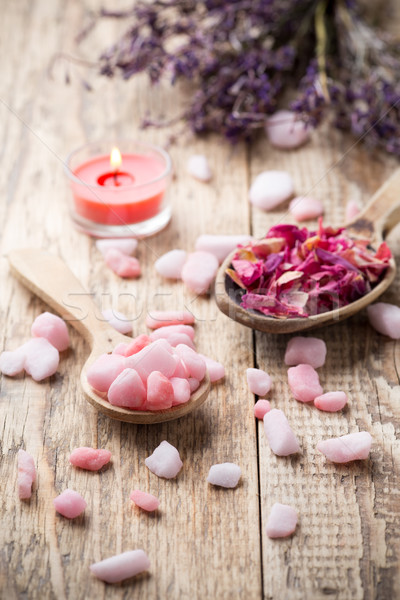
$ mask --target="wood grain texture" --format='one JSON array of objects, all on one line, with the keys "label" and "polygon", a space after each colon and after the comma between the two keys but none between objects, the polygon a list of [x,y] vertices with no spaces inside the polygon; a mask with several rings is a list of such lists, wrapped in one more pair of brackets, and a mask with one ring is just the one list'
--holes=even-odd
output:
[{"label": "wood grain texture", "polygon": [[[317,332],[328,345],[327,363],[319,370],[324,389],[344,389],[351,401],[343,414],[325,414],[296,402],[289,394],[283,357],[288,338],[252,332],[219,312],[213,299],[192,297],[180,283],[163,282],[152,267],[156,258],[173,246],[191,250],[200,233],[248,233],[260,236],[275,222],[289,220],[285,209],[266,214],[248,207],[247,192],[251,178],[264,169],[287,169],[294,177],[297,192],[316,194],[325,204],[327,223],[342,224],[347,197],[365,203],[395,167],[395,160],[379,155],[372,156],[340,135],[325,128],[302,150],[286,153],[273,150],[266,141],[233,149],[218,139],[196,140],[181,138],[171,151],[176,177],[171,188],[173,219],[166,231],[139,244],[138,254],[145,275],[137,281],[123,281],[107,269],[92,240],[76,232],[68,218],[69,193],[61,164],[68,153],[85,141],[111,136],[140,137],[156,144],[165,145],[170,132],[165,130],[139,131],[138,124],[148,108],[157,115],[176,113],[179,97],[175,89],[150,88],[142,77],[129,82],[105,80],[72,66],[72,85],[64,85],[64,63],[57,63],[49,79],[48,63],[58,50],[94,58],[121,26],[114,22],[103,22],[77,50],[73,41],[97,2],[18,0],[8,4],[0,21],[0,54],[3,58],[0,98],[2,180],[0,197],[1,245],[0,348],[13,349],[28,339],[32,320],[47,307],[10,275],[6,255],[12,248],[38,247],[60,255],[102,309],[112,307],[131,316],[136,334],[145,330],[144,321],[148,309],[189,308],[197,317],[196,340],[199,350],[225,364],[227,375],[224,382],[214,386],[206,403],[195,412],[174,422],[150,426],[120,423],[96,412],[83,397],[78,376],[90,350],[82,338],[71,328],[71,347],[63,355],[58,372],[48,382],[36,383],[27,377],[0,378],[1,465],[0,597],[7,599],[74,600],[135,598],[312,600],[322,598],[391,600],[400,596],[400,474],[399,424],[400,420],[399,343],[377,334],[368,325],[365,313]],[[252,414],[254,400],[245,383],[245,368],[256,365],[267,370],[275,380],[270,403],[283,409],[301,441],[301,455],[283,460],[273,455],[267,445],[261,423],[256,424]],[[144,548],[153,563],[149,572],[117,586],[106,585],[91,576],[87,567],[93,562],[132,548]],[[348,466],[330,465],[314,448],[319,439],[358,430],[369,430],[374,439],[370,460]],[[175,481],[160,480],[144,467],[144,460],[164,438],[178,448],[185,466]],[[296,505],[301,516],[296,534],[288,540],[269,540],[264,529],[270,507],[276,500]],[[67,456],[75,447],[87,445],[111,450],[113,463],[97,474],[71,468]],[[39,473],[30,502],[19,502],[16,490],[16,452],[24,447],[34,458]],[[236,490],[222,490],[206,484],[209,466],[228,460],[237,462],[243,470],[242,482]],[[67,486],[79,491],[89,503],[83,516],[70,522],[55,513],[51,500]],[[216,175],[210,186],[189,179],[185,170],[187,156],[194,153],[207,153]],[[146,515],[130,505],[129,494],[135,487],[159,496],[161,503],[158,515]],[[383,298],[398,304],[399,276]],[[400,251],[397,227],[388,238],[398,258]],[[95,90],[89,93],[80,83],[80,77],[89,78]]]}]

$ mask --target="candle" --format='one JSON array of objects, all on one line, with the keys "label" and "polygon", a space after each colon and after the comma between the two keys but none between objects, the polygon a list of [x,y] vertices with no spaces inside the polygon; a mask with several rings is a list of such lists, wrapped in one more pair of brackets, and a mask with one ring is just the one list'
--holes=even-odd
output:
[{"label": "candle", "polygon": [[107,143],[89,144],[72,153],[67,162],[66,169],[72,193],[72,200],[70,208],[71,215],[78,228],[86,233],[103,237],[131,236],[142,237],[153,234],[166,226],[170,219],[171,212],[166,193],[170,178],[171,162],[167,153],[161,149],[149,144],[133,142],[121,142],[116,146]]}]

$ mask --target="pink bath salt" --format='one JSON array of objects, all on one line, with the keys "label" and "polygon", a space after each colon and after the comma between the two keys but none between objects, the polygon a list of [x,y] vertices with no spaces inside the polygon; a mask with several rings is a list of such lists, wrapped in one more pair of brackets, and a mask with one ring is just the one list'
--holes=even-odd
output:
[{"label": "pink bath salt", "polygon": [[130,498],[137,506],[146,511],[151,512],[155,511],[159,505],[159,501],[157,497],[149,493],[144,492],[139,490],[133,490],[130,495]]},{"label": "pink bath salt", "polygon": [[264,418],[265,414],[271,410],[271,406],[269,401],[267,400],[260,399],[255,403],[254,408],[254,414],[256,418],[261,420]]},{"label": "pink bath salt", "polygon": [[113,249],[117,250],[123,254],[130,256],[135,253],[138,243],[137,239],[130,238],[115,238],[113,239],[100,239],[96,241],[96,248],[100,251],[104,257],[109,249]]},{"label": "pink bath salt", "polygon": [[191,394],[193,394],[200,386],[200,381],[195,378],[191,377],[187,379],[190,387]]},{"label": "pink bath salt", "polygon": [[298,196],[293,199],[290,203],[289,208],[290,213],[298,223],[307,220],[314,219],[320,216],[324,213],[324,208],[322,202],[318,199],[306,196]]},{"label": "pink bath salt", "polygon": [[330,412],[335,412],[343,409],[346,404],[348,400],[347,396],[344,392],[340,391],[336,391],[332,392],[328,392],[319,396],[314,399],[314,405],[320,410]]},{"label": "pink bath salt", "polygon": [[287,345],[284,360],[286,365],[290,366],[294,365],[305,364],[311,365],[315,369],[324,365],[326,357],[327,351],[326,345],[324,341],[318,338],[312,337],[295,336],[289,341]]},{"label": "pink bath salt", "polygon": [[197,350],[192,340],[189,336],[184,333],[173,333],[167,338],[166,338],[172,347],[176,347],[179,344],[183,344],[187,346],[193,350]]},{"label": "pink bath salt", "polygon": [[146,326],[151,329],[159,329],[157,328],[173,325],[190,325],[194,324],[195,320],[193,314],[188,311],[177,311],[172,310],[168,311],[153,311],[146,316]]},{"label": "pink bath salt", "polygon": [[32,485],[36,478],[36,470],[33,457],[29,453],[22,449],[19,449],[17,455],[17,465],[18,473],[17,477],[18,493],[20,499],[30,499],[32,492]]},{"label": "pink bath salt", "polygon": [[128,344],[122,342],[118,344],[117,345],[112,351],[112,354],[117,354],[122,356],[126,356],[126,355]]},{"label": "pink bath salt", "polygon": [[185,403],[189,401],[191,394],[190,384],[187,379],[175,377],[171,377],[170,381],[173,387],[173,400],[172,404],[173,406]]},{"label": "pink bath salt", "polygon": [[217,259],[220,264],[224,261],[227,256],[236,248],[240,245],[244,246],[248,244],[254,239],[249,234],[239,235],[215,235],[203,234],[198,237],[195,243],[195,247],[196,251],[204,251],[213,254]]},{"label": "pink bath salt", "polygon": [[210,379],[212,383],[216,382],[224,378],[225,374],[225,369],[223,365],[217,361],[209,357],[202,354],[198,355],[204,360]]},{"label": "pink bath salt", "polygon": [[146,410],[156,410],[167,409],[172,406],[174,399],[174,391],[173,386],[170,380],[160,372],[154,369],[149,375],[147,381],[147,393],[145,406]]},{"label": "pink bath salt", "polygon": [[187,252],[183,250],[177,249],[173,249],[160,257],[154,264],[156,271],[163,277],[167,279],[181,279],[181,275],[182,269],[187,257]]},{"label": "pink bath salt", "polygon": [[109,389],[112,383],[125,368],[125,361],[124,357],[118,354],[101,354],[96,360],[96,361],[89,366],[86,373],[87,379],[92,388],[93,388],[99,392],[108,392]]},{"label": "pink bath salt", "polygon": [[[170,352],[172,349],[166,341],[167,340],[160,339],[150,344],[137,353],[126,358],[126,366],[137,370],[142,380],[146,381],[152,371],[159,371],[167,378],[171,377],[175,371],[178,362],[178,358]],[[162,343],[162,342],[166,342],[166,346]]]},{"label": "pink bath salt", "polygon": [[167,326],[161,327],[151,332],[149,337],[151,341],[155,341],[157,339],[168,339],[171,335],[176,333],[183,334],[187,335],[192,341],[194,340],[195,332],[194,328],[190,325],[171,325]]},{"label": "pink bath salt", "polygon": [[359,215],[360,211],[360,207],[357,201],[353,200],[349,200],[346,205],[345,210],[345,222],[348,223],[352,221]]},{"label": "pink bath salt", "polygon": [[196,179],[203,182],[209,182],[212,178],[212,172],[206,155],[196,154],[189,157],[187,164],[187,170],[190,175]]},{"label": "pink bath salt", "polygon": [[183,465],[178,450],[164,439],[151,455],[145,459],[145,464],[151,472],[160,477],[171,479],[177,476]]},{"label": "pink bath salt", "polygon": [[32,324],[31,331],[33,337],[37,337],[46,338],[59,352],[66,350],[69,346],[70,340],[67,326],[64,320],[57,316],[48,312],[44,312],[37,317]]},{"label": "pink bath salt", "polygon": [[146,389],[142,380],[136,370],[129,368],[127,368],[122,371],[110,385],[107,396],[108,400],[112,405],[136,410],[144,408],[146,397]]},{"label": "pink bath salt", "polygon": [[363,431],[321,441],[317,445],[317,449],[326,456],[327,459],[335,463],[345,463],[356,460],[362,460],[368,458],[372,441],[371,435],[367,432]]},{"label": "pink bath salt", "polygon": [[367,313],[369,322],[376,331],[393,339],[400,339],[400,308],[397,306],[392,304],[381,302],[380,302],[367,306]]},{"label": "pink bath salt", "polygon": [[254,368],[247,368],[246,373],[247,381],[250,392],[254,394],[259,396],[263,396],[267,394],[270,390],[272,385],[272,381],[270,376],[264,371],[260,369]]},{"label": "pink bath salt", "polygon": [[24,371],[25,357],[25,353],[21,347],[13,351],[4,351],[0,356],[0,370],[3,374],[11,377],[16,375]]},{"label": "pink bath salt", "polygon": [[275,503],[272,507],[267,521],[266,530],[268,537],[273,538],[277,538],[286,537],[295,532],[298,520],[298,512],[291,506],[279,503]]},{"label": "pink bath salt", "polygon": [[238,484],[241,477],[241,469],[237,464],[229,462],[224,463],[216,464],[211,466],[208,475],[207,480],[210,484],[226,488],[235,488]]},{"label": "pink bath salt", "polygon": [[130,334],[132,331],[132,322],[122,313],[118,311],[111,309],[106,309],[102,311],[104,317],[111,326],[118,331],[123,334]]},{"label": "pink bath salt", "polygon": [[265,433],[272,451],[279,456],[287,456],[291,454],[299,452],[300,448],[299,443],[282,410],[278,409],[272,409],[266,413],[263,419]]},{"label": "pink bath salt", "polygon": [[294,185],[291,176],[286,171],[264,171],[257,176],[254,180],[249,191],[249,201],[255,206],[263,210],[268,211],[274,208],[292,196],[294,189]]},{"label": "pink bath salt", "polygon": [[182,344],[178,344],[175,349],[176,353],[183,362],[187,368],[189,372],[190,376],[200,381],[204,378],[207,369],[206,364],[203,358],[196,352],[187,346]]},{"label": "pink bath salt", "polygon": [[211,253],[203,251],[197,251],[188,255],[187,259],[182,269],[182,279],[188,289],[196,294],[201,295],[208,293],[211,285],[215,278],[218,269],[219,263],[216,257]]},{"label": "pink bath salt", "polygon": [[140,264],[137,258],[129,256],[123,253],[116,249],[112,248],[106,251],[105,257],[105,261],[108,266],[119,276],[123,278],[136,278],[141,275],[141,271]]},{"label": "pink bath salt", "polygon": [[83,497],[77,492],[68,488],[53,500],[53,503],[57,512],[61,514],[61,515],[70,519],[75,518],[81,514],[86,508],[87,504]]},{"label": "pink bath salt", "polygon": [[59,352],[47,339],[38,337],[30,340],[21,347],[25,355],[24,367],[26,372],[36,381],[41,381],[46,378],[52,376],[57,370],[59,363]]},{"label": "pink bath salt", "polygon": [[131,356],[138,353],[144,348],[149,345],[150,345],[151,341],[150,337],[145,334],[141,334],[136,337],[129,343],[127,345],[125,356]]},{"label": "pink bath salt", "polygon": [[318,396],[323,395],[323,390],[319,382],[319,378],[318,374],[312,366],[308,364],[300,364],[299,366],[288,368],[288,384],[295,399],[304,403],[311,402]]},{"label": "pink bath salt", "polygon": [[139,549],[122,553],[93,564],[90,567],[91,572],[99,579],[108,583],[116,583],[132,577],[150,568],[150,562],[146,554],[143,550]]},{"label": "pink bath salt", "polygon": [[286,110],[280,110],[276,112],[267,120],[266,129],[267,136],[272,146],[281,149],[294,149],[300,147],[309,140],[310,134],[310,129],[299,117],[296,113]]},{"label": "pink bath salt", "polygon": [[176,358],[178,358],[176,367],[174,372],[171,377],[178,378],[189,379],[190,375],[190,374],[187,368],[183,362],[179,357]]},{"label": "pink bath salt", "polygon": [[89,447],[80,447],[73,450],[69,457],[69,460],[72,465],[90,471],[97,471],[99,470],[110,461],[111,455],[110,451],[102,449],[96,449]]}]

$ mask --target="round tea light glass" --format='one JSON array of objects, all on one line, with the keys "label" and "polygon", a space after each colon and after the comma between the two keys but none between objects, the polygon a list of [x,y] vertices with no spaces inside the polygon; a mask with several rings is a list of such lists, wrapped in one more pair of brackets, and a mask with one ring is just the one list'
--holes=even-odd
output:
[{"label": "round tea light glass", "polygon": [[[155,234],[167,225],[171,217],[171,209],[167,194],[171,176],[171,160],[167,152],[160,148],[144,142],[128,141],[120,141],[115,143],[107,142],[90,143],[72,152],[67,159],[65,169],[72,193],[70,199],[70,214],[77,228],[87,234],[99,237],[145,237]],[[115,159],[115,152],[121,159]]]}]

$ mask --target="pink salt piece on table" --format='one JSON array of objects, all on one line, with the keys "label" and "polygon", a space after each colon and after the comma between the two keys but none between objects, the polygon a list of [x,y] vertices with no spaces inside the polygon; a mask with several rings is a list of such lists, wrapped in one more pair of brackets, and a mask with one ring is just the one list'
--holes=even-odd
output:
[{"label": "pink salt piece on table", "polygon": [[205,182],[209,182],[212,178],[212,172],[208,161],[206,155],[196,154],[189,157],[187,164],[187,170],[190,175],[200,181]]},{"label": "pink salt piece on table", "polygon": [[75,518],[81,514],[86,508],[87,504],[83,497],[77,492],[68,488],[53,500],[53,503],[57,512],[63,516],[70,519]]},{"label": "pink salt piece on table", "polygon": [[171,377],[175,371],[178,363],[178,358],[172,352],[172,348],[165,339],[161,339],[153,342],[134,355],[129,356],[125,359],[127,367],[136,369],[143,381],[146,381],[152,371],[158,370],[167,378]]},{"label": "pink salt piece on table", "polygon": [[96,449],[89,447],[80,447],[73,450],[69,457],[69,461],[73,466],[92,471],[98,471],[110,461],[111,455],[110,451],[103,449]]},{"label": "pink salt piece on table", "polygon": [[52,376],[57,370],[59,363],[59,352],[46,338],[33,338],[26,343],[21,347],[25,355],[24,366],[26,372],[36,381],[41,381],[46,378]]},{"label": "pink salt piece on table", "polygon": [[255,178],[249,190],[249,201],[255,206],[263,210],[268,211],[274,208],[289,198],[293,195],[294,187],[291,176],[286,171],[264,171]]},{"label": "pink salt piece on table", "polygon": [[18,473],[17,478],[18,494],[20,499],[30,499],[32,492],[32,485],[36,478],[36,470],[33,457],[29,453],[22,449],[19,449],[17,455],[17,465]]},{"label": "pink salt piece on table", "polygon": [[269,401],[268,400],[260,399],[255,403],[254,408],[254,416],[258,419],[262,420],[264,418],[265,414],[271,410],[271,406]]},{"label": "pink salt piece on table", "polygon": [[205,360],[196,352],[187,346],[183,344],[176,345],[175,352],[183,362],[189,372],[190,376],[200,381],[204,378],[207,369]]},{"label": "pink salt piece on table", "polygon": [[215,235],[203,234],[198,237],[195,243],[195,247],[196,251],[205,251],[214,255],[220,264],[224,261],[227,256],[239,245],[247,245],[254,239],[249,235]]},{"label": "pink salt piece on table", "polygon": [[100,251],[104,257],[109,249],[113,249],[117,250],[123,254],[128,255],[132,255],[136,250],[138,243],[137,239],[129,238],[117,238],[113,239],[100,239],[96,241],[96,248]]},{"label": "pink salt piece on table", "polygon": [[266,530],[268,537],[275,538],[286,537],[294,533],[298,520],[298,512],[291,506],[279,503],[275,503],[272,507],[267,521]]},{"label": "pink salt piece on table", "polygon": [[182,273],[181,277],[187,288],[196,294],[201,295],[207,294],[210,290],[210,287],[215,278],[218,269],[219,263],[216,257],[211,253],[203,251],[197,251],[188,255],[187,259],[182,269]]},{"label": "pink salt piece on table", "polygon": [[155,511],[159,506],[159,499],[155,496],[149,493],[144,492],[139,490],[133,490],[130,495],[130,498],[137,506],[146,511],[151,512]]},{"label": "pink salt piece on table", "polygon": [[31,333],[33,337],[37,337],[46,338],[59,352],[66,350],[69,346],[70,340],[67,326],[64,320],[57,316],[48,312],[44,312],[37,317],[34,321],[31,328]]},{"label": "pink salt piece on table", "polygon": [[267,394],[270,390],[272,385],[272,381],[270,376],[264,371],[260,369],[254,368],[249,368],[246,370],[246,374],[248,386],[251,392],[252,393],[259,396],[263,396]]},{"label": "pink salt piece on table", "polygon": [[22,346],[13,351],[4,351],[0,356],[0,370],[3,374],[11,377],[16,375],[24,371],[25,358],[25,354]]},{"label": "pink salt piece on table", "polygon": [[195,320],[193,314],[188,311],[180,311],[170,310],[168,311],[153,311],[146,316],[145,322],[147,327],[151,329],[159,329],[157,328],[173,325],[190,325],[194,324]]},{"label": "pink salt piece on table", "polygon": [[143,409],[146,401],[146,388],[141,378],[135,369],[126,368],[119,374],[109,387],[107,397],[111,405],[136,410]]},{"label": "pink salt piece on table", "polygon": [[154,369],[149,375],[147,381],[147,393],[145,407],[148,410],[158,410],[171,408],[174,400],[174,389],[170,380],[160,372]]},{"label": "pink salt piece on table", "polygon": [[109,389],[112,383],[125,368],[125,361],[124,357],[118,354],[103,354],[98,357],[95,362],[88,367],[86,374],[87,379],[90,385],[98,392],[108,392]]},{"label": "pink salt piece on table", "polygon": [[173,377],[170,379],[173,389],[173,399],[172,406],[183,404],[190,400],[191,392],[189,381],[187,379],[175,377]]},{"label": "pink salt piece on table", "polygon": [[118,331],[123,334],[128,334],[132,333],[132,323],[127,316],[120,312],[113,309],[106,309],[102,311],[104,317],[111,326]]},{"label": "pink salt piece on table", "polygon": [[319,442],[317,445],[317,450],[324,454],[327,459],[335,463],[345,463],[356,460],[362,460],[368,458],[372,441],[371,435],[368,432],[364,431],[345,435],[340,437],[327,439]]},{"label": "pink salt piece on table", "polygon": [[225,374],[225,369],[223,365],[217,361],[213,359],[202,354],[198,355],[204,360],[210,379],[211,383],[214,383],[224,378]]},{"label": "pink salt piece on table", "polygon": [[110,557],[94,564],[90,565],[91,572],[99,579],[108,583],[117,583],[129,578],[133,577],[150,568],[150,562],[145,552],[140,549],[129,551]]},{"label": "pink salt piece on table", "polygon": [[306,196],[297,196],[290,202],[289,207],[290,214],[292,215],[297,222],[314,219],[324,214],[324,208],[322,202],[318,199]]},{"label": "pink salt piece on table", "polygon": [[319,338],[296,336],[289,341],[287,345],[284,360],[286,365],[290,366],[302,364],[309,364],[315,369],[324,365],[326,357],[327,351],[325,342]]},{"label": "pink salt piece on table", "polygon": [[297,400],[305,403],[314,401],[315,398],[323,394],[323,390],[319,382],[319,377],[317,372],[310,364],[301,364],[288,369],[288,380],[289,386],[294,397]]},{"label": "pink salt piece on table", "polygon": [[159,477],[167,478],[168,479],[176,477],[183,465],[178,450],[164,439],[149,457],[145,458],[145,464],[149,469],[153,473]]},{"label": "pink salt piece on table", "polygon": [[212,465],[209,471],[208,475],[207,480],[210,484],[222,487],[229,488],[235,488],[238,484],[241,477],[241,469],[236,463],[227,462],[223,463]]},{"label": "pink salt piece on table", "polygon": [[355,219],[359,214],[360,212],[360,207],[357,201],[353,200],[349,200],[346,205],[345,210],[345,222],[348,223]]},{"label": "pink salt piece on table", "polygon": [[105,261],[108,266],[119,276],[123,278],[138,278],[141,274],[141,270],[139,261],[134,257],[128,256],[116,249],[112,248],[106,251],[105,257]]},{"label": "pink salt piece on table", "polygon": [[300,446],[296,436],[290,426],[287,419],[282,410],[278,409],[272,409],[266,413],[263,419],[265,433],[272,451],[279,456],[287,456],[291,454],[299,452]]},{"label": "pink salt piece on table", "polygon": [[348,399],[346,394],[341,391],[334,391],[332,392],[328,392],[319,396],[314,399],[314,404],[319,410],[323,411],[332,412],[336,412],[342,410],[347,403]]},{"label": "pink salt piece on table", "polygon": [[369,322],[376,331],[393,339],[400,339],[400,307],[392,304],[381,302],[380,302],[367,306],[367,313]]},{"label": "pink salt piece on table", "polygon": [[187,335],[193,342],[195,333],[194,328],[190,325],[171,325],[167,326],[161,327],[151,332],[149,337],[151,341],[155,341],[157,339],[168,339],[173,334],[179,333]]},{"label": "pink salt piece on table", "polygon": [[300,147],[309,140],[310,134],[310,128],[300,119],[296,113],[286,110],[281,110],[276,112],[267,120],[266,129],[267,136],[271,144],[275,147],[281,149],[294,149]]},{"label": "pink salt piece on table", "polygon": [[183,250],[177,249],[173,249],[160,257],[154,264],[156,271],[163,277],[167,279],[181,279],[181,275],[182,269],[187,257],[187,252]]}]

